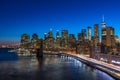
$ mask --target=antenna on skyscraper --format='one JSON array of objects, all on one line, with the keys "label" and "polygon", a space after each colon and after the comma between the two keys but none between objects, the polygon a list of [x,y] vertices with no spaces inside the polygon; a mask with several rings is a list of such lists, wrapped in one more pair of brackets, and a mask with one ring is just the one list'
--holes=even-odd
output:
[{"label": "antenna on skyscraper", "polygon": [[50,31],[52,31],[52,28],[50,28]]},{"label": "antenna on skyscraper", "polygon": [[106,24],[104,20],[104,14],[102,17],[102,28],[105,28],[106,26]]},{"label": "antenna on skyscraper", "polygon": [[102,17],[102,21],[104,22],[104,14]]}]

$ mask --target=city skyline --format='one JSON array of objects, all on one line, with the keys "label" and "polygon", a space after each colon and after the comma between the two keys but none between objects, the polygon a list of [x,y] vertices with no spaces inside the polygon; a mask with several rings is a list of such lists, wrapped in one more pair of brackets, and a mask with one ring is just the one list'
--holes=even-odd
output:
[{"label": "city skyline", "polygon": [[27,33],[31,35],[34,33],[36,33],[40,36],[39,37],[43,38],[43,34],[49,31],[50,27],[51,29],[52,27],[54,35],[56,33],[56,29],[60,31],[64,29],[69,31],[69,33],[75,34],[76,38],[77,37],[77,33],[81,32],[82,29],[87,29],[88,25],[89,26],[93,29],[94,24],[99,24],[99,31],[101,31],[101,27],[102,17],[104,14],[105,18],[106,25],[111,26],[115,28],[115,34],[119,36],[120,36],[120,32],[119,25],[120,25],[119,20],[120,19],[119,14],[120,13],[119,8],[119,1],[117,0],[90,0],[92,1],[86,0],[79,0],[81,1],[75,0],[68,0],[70,1],[64,0],[66,1],[60,0],[50,0],[52,1],[47,0],[43,1],[43,0],[38,1],[36,0],[35,1],[31,0],[16,1],[12,0],[11,1],[5,0],[1,0],[0,3],[1,10],[0,17],[0,25],[1,29],[0,36],[0,40],[19,40],[22,33]]},{"label": "city skyline", "polygon": [[0,80],[120,80],[120,4],[120,0],[0,0],[0,65],[1,63],[0,70]]}]

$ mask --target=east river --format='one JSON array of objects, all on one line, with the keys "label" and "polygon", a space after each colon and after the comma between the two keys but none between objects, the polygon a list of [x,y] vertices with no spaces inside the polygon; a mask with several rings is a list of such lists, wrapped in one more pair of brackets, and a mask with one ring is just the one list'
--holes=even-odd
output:
[{"label": "east river", "polygon": [[54,55],[44,55],[43,58],[38,60],[36,57],[20,57],[13,53],[7,51],[11,49],[0,49],[0,80],[116,80],[107,74],[101,71],[79,61],[72,57],[67,56],[63,55],[62,56]]}]

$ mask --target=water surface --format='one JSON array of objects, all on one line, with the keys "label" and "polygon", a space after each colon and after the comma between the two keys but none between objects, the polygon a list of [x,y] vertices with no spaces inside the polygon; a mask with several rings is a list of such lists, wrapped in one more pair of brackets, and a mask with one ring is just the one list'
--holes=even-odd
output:
[{"label": "water surface", "polygon": [[[101,71],[87,65],[71,57],[64,56],[50,55],[44,55],[43,58],[38,60],[36,57],[19,57],[14,53],[7,54],[3,52],[0,53],[0,54],[2,57],[4,53],[4,58],[8,57],[6,58],[8,58],[6,61],[5,59],[0,60],[0,80],[116,80],[107,74]],[[10,58],[10,60],[8,60],[8,59]],[[13,59],[14,58],[16,59]]]}]

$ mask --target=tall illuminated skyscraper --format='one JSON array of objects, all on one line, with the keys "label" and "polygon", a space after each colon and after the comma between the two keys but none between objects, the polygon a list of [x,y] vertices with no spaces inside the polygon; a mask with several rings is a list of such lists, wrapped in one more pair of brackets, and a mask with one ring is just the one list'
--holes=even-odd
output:
[{"label": "tall illuminated skyscraper", "polygon": [[54,39],[52,29],[50,29],[49,33],[48,31],[48,36],[47,37],[44,41],[44,48],[49,48],[47,49],[54,48]]},{"label": "tall illuminated skyscraper", "polygon": [[70,48],[76,48],[76,39],[74,34],[69,34],[69,45],[68,43],[69,47]]},{"label": "tall illuminated skyscraper", "polygon": [[78,43],[82,41],[82,33],[78,33]]},{"label": "tall illuminated skyscraper", "polygon": [[110,26],[106,26],[106,24],[104,20],[104,15],[103,18],[101,25],[102,23],[102,43],[105,47],[106,46],[110,47],[111,45],[111,47],[115,45],[115,41],[113,40],[115,40],[114,33],[114,28]]},{"label": "tall illuminated skyscraper", "polygon": [[115,44],[114,32],[114,28],[112,27],[107,27],[103,30],[102,31],[102,41],[103,45],[107,46],[111,47],[109,46],[114,46]]},{"label": "tall illuminated skyscraper", "polygon": [[86,29],[82,29],[81,34],[82,32],[82,40],[85,40],[87,38],[86,35]]},{"label": "tall illuminated skyscraper", "polygon": [[60,39],[61,41],[60,35],[58,30],[57,29],[56,35],[55,44],[55,48],[60,48]]},{"label": "tall illuminated skyscraper", "polygon": [[98,24],[95,24],[94,27],[94,44],[96,47],[99,42],[99,33]]},{"label": "tall illuminated skyscraper", "polygon": [[88,40],[91,40],[92,35],[91,28],[92,27],[88,27]]},{"label": "tall illuminated skyscraper", "polygon": [[61,46],[67,48],[68,46],[68,30],[62,30],[62,37],[61,42]]},{"label": "tall illuminated skyscraper", "polygon": [[102,24],[101,22],[102,30],[102,43],[105,47],[106,43],[106,37],[107,35],[106,24],[104,20],[104,15],[102,18]]},{"label": "tall illuminated skyscraper", "polygon": [[62,30],[62,38],[64,39],[68,39],[68,30]]}]

